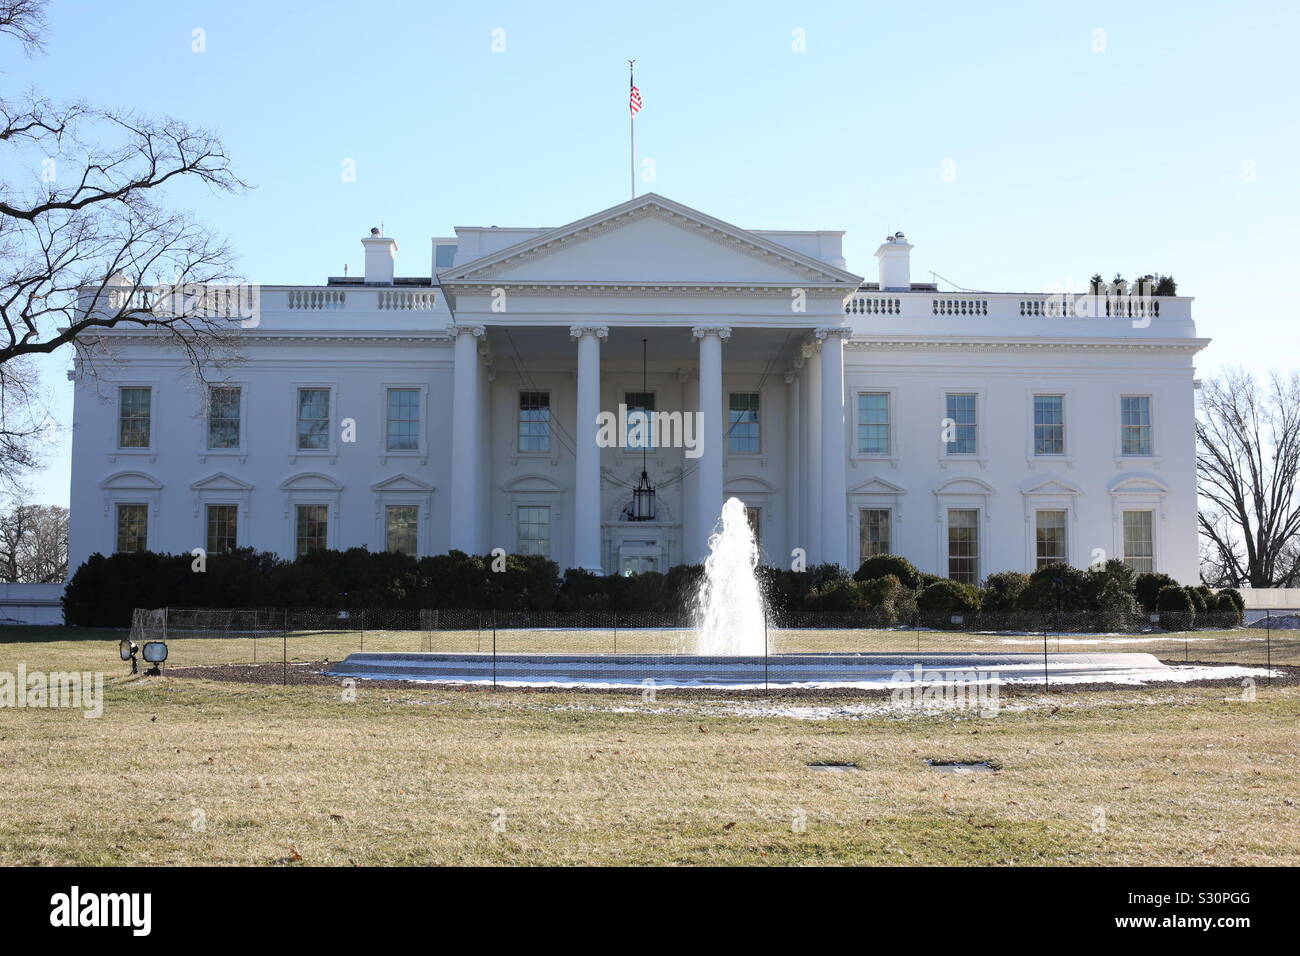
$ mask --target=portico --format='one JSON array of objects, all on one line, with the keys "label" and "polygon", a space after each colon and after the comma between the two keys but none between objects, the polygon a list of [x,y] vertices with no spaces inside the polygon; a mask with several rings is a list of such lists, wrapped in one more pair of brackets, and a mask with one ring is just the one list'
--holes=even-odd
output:
[{"label": "portico", "polygon": [[[785,480],[791,462],[813,462],[826,448],[844,453],[846,433],[843,379],[844,301],[862,280],[834,264],[721,222],[657,196],[646,195],[563,229],[550,230],[438,275],[454,317],[452,547],[478,553],[513,544],[496,514],[513,514],[519,499],[501,491],[522,458],[539,467],[533,483],[550,485],[562,504],[547,515],[555,558],[570,549],[573,566],[606,573],[621,570],[626,558],[641,568],[702,561],[730,481],[741,480],[768,560],[787,564],[791,548],[803,548],[812,560],[846,561],[847,521],[844,469],[813,467],[803,486],[817,488],[816,505],[803,515],[797,491]],[[701,432],[696,456],[671,446],[647,449],[647,466],[661,513],[651,522],[626,521],[622,502],[640,468],[640,448],[598,446],[597,417],[616,410],[631,395],[660,412],[697,413]],[[508,447],[512,436],[494,435],[492,426],[509,427],[504,406],[522,393],[543,396],[555,443],[546,451],[493,457],[483,446]],[[654,385],[642,395],[637,362],[644,338]],[[745,418],[746,439],[733,441],[733,425]],[[799,443],[793,455],[785,443],[788,431]],[[483,407],[496,410],[489,424],[482,417]],[[539,377],[559,387],[540,388]]]}]

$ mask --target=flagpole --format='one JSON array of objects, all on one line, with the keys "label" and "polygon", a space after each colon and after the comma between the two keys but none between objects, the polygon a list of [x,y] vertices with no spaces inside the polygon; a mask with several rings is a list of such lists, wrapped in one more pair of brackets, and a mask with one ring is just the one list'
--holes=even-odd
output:
[{"label": "flagpole", "polygon": [[[635,199],[635,142],[634,121],[635,113],[632,109],[629,100],[629,123],[630,145],[630,198]],[[635,87],[633,74],[635,59],[629,60],[629,91]]]}]

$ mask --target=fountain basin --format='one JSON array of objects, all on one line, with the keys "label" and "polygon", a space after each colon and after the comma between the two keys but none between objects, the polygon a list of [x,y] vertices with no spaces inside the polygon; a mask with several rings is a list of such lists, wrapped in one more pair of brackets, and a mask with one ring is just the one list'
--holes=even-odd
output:
[{"label": "fountain basin", "polygon": [[1049,681],[1076,683],[1135,683],[1174,679],[1174,671],[1149,653],[1058,653],[1045,655],[1026,653],[936,654],[802,653],[755,657],[695,655],[624,655],[433,653],[403,653],[365,652],[353,654],[325,669],[325,675],[342,678],[404,680],[440,683],[494,683],[509,686],[631,687],[645,685],[734,688],[777,686],[887,688],[949,682],[1043,683],[1045,672]]}]

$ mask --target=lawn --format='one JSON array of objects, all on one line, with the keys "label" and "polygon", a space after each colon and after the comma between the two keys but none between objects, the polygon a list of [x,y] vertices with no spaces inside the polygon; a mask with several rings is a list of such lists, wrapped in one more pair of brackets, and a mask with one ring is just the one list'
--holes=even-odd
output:
[{"label": "lawn", "polygon": [[[1300,864],[1300,763],[1295,746],[1300,686],[1261,684],[1253,702],[1227,687],[1019,694],[1003,701],[1015,708],[990,719],[966,714],[900,714],[868,699],[688,697],[436,689],[358,687],[355,702],[333,687],[249,685],[169,677],[132,679],[114,653],[121,632],[11,629],[0,632],[0,671],[102,669],[106,675],[104,716],[88,720],[77,710],[0,709],[0,763],[5,773],[5,806],[0,818],[0,864],[223,864],[268,865],[575,863],[1183,864]],[[995,760],[999,773],[954,775],[927,768],[925,758]],[[814,761],[854,761],[858,771],[814,771]]]}]

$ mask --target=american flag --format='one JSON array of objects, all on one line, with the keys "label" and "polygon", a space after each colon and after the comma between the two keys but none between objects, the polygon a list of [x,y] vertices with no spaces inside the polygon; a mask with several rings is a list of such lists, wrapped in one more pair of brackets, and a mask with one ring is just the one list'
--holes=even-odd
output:
[{"label": "american flag", "polygon": [[630,77],[630,95],[629,104],[630,112],[633,116],[642,109],[642,98],[639,90]]}]

